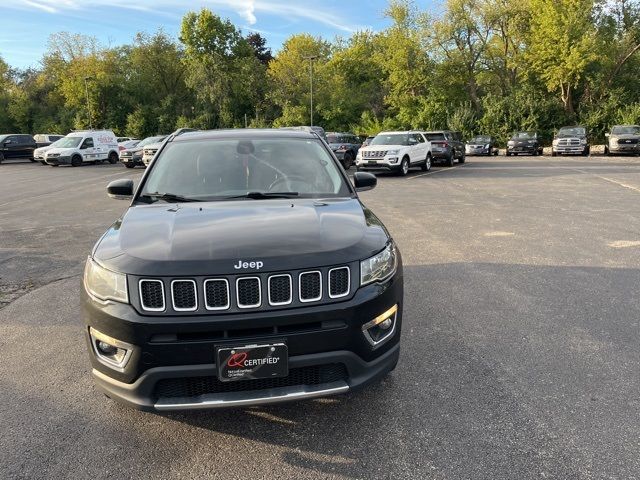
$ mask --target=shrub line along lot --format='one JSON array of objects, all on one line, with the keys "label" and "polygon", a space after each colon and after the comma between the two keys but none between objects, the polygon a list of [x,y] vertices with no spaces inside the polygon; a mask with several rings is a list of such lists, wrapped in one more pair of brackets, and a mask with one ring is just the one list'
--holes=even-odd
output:
[{"label": "shrub line along lot", "polygon": [[3,163],[0,167],[0,286],[0,350],[3,356],[0,378],[0,478],[128,476],[134,478],[504,478],[638,478],[640,470],[640,344],[640,160],[633,158],[469,158],[468,164],[421,173],[417,171],[404,178],[381,174],[377,189],[362,194],[363,201],[385,222],[400,246],[405,264],[405,313],[401,359],[397,370],[381,383],[363,391],[329,399],[240,410],[154,415],[123,408],[100,395],[92,385],[79,316],[78,293],[83,261],[96,239],[127,205],[107,198],[104,186],[117,177],[138,179],[143,171],[108,165],[53,169],[30,163]]}]

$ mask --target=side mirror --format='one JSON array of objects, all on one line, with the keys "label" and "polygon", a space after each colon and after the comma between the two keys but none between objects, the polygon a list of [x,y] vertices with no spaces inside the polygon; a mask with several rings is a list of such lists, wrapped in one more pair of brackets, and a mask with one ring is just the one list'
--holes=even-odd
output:
[{"label": "side mirror", "polygon": [[354,184],[356,191],[361,192],[370,190],[374,188],[377,184],[377,177],[373,174],[366,172],[356,172],[354,175]]},{"label": "side mirror", "polygon": [[115,180],[109,183],[107,187],[107,192],[109,197],[116,199],[124,200],[131,199],[133,195],[133,189],[134,185],[133,180],[129,179],[122,179],[118,180]]}]

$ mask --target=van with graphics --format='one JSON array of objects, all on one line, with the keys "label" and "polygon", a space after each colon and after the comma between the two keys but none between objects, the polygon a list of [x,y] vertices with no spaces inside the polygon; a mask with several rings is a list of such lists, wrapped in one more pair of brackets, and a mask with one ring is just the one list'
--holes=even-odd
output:
[{"label": "van with graphics", "polygon": [[108,130],[89,130],[85,131],[76,131],[69,134],[65,137],[57,142],[55,148],[50,149],[44,153],[44,161],[51,166],[70,165],[75,167],[87,163],[98,163],[106,160],[113,164],[117,163],[119,159],[119,151],[116,137],[112,131]]}]

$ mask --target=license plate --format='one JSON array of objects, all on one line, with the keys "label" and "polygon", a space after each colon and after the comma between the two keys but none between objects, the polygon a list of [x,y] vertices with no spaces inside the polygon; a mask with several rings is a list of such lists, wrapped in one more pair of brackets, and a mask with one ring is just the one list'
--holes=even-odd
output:
[{"label": "license plate", "polygon": [[369,160],[371,161],[368,161],[368,165],[377,165],[377,161],[373,160]]},{"label": "license plate", "polygon": [[253,345],[229,348],[225,347],[218,348],[216,352],[217,367],[219,380],[225,382],[232,381],[284,377],[288,375],[288,347],[283,343],[265,345]]}]

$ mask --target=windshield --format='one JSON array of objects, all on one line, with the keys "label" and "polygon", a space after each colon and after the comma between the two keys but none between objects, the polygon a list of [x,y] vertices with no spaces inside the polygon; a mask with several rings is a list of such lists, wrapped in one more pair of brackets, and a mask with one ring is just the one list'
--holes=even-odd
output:
[{"label": "windshield", "polygon": [[409,145],[409,134],[379,134],[371,141],[370,145],[401,145],[405,146]]},{"label": "windshield", "polygon": [[511,138],[514,140],[527,140],[534,139],[536,138],[536,134],[532,132],[518,132]]},{"label": "windshield", "polygon": [[56,142],[56,147],[63,148],[74,148],[78,146],[82,140],[84,138],[75,136],[73,137],[66,137],[61,139]]},{"label": "windshield", "polygon": [[287,138],[274,138],[254,140],[243,138],[239,139],[213,139],[173,142],[168,144],[154,163],[140,196],[168,193],[190,199],[207,200],[222,200],[257,192],[274,195],[282,193],[305,198],[344,197],[351,196],[352,192],[336,164],[319,140]]},{"label": "windshield", "polygon": [[139,142],[136,146],[139,147],[143,147],[149,144],[162,142],[166,137],[167,136],[156,136],[152,137],[148,137]]},{"label": "windshield", "polygon": [[640,135],[640,126],[614,126],[612,130],[612,134],[617,135],[625,134],[636,135]]},{"label": "windshield", "polygon": [[558,131],[558,136],[570,136],[577,135],[579,136],[586,135],[586,131],[584,127],[563,127]]},{"label": "windshield", "polygon": [[63,146],[61,145],[64,139],[65,140],[64,136],[63,138],[60,139],[52,143],[51,143],[50,147],[59,147]]},{"label": "windshield", "polygon": [[343,139],[344,138],[337,135],[327,135],[327,141],[329,144],[344,143],[347,141]]},{"label": "windshield", "polygon": [[479,136],[472,138],[470,141],[470,143],[484,143],[482,144],[490,143],[491,141],[491,137],[487,136]]}]

